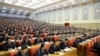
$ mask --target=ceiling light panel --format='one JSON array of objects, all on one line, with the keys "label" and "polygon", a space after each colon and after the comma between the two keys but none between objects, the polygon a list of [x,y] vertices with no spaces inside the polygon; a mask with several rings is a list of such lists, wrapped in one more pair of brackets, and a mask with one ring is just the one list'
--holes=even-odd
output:
[{"label": "ceiling light panel", "polygon": [[21,6],[27,3],[27,1],[25,0],[17,0],[19,1],[14,4],[20,6]]},{"label": "ceiling light panel", "polygon": [[4,3],[11,4],[15,3],[19,0],[4,0]]},{"label": "ceiling light panel", "polygon": [[4,0],[4,3],[10,4],[18,6],[19,6],[30,8],[34,8],[32,9],[36,8],[35,9],[48,5],[49,4],[51,4],[62,0]]}]

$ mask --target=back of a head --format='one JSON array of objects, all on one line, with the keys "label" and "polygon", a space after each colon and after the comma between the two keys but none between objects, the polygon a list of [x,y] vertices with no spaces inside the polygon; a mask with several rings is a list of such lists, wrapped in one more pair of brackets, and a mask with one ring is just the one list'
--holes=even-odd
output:
[{"label": "back of a head", "polygon": [[44,47],[44,43],[42,43],[40,47],[42,47],[40,48]]},{"label": "back of a head", "polygon": [[24,44],[21,48],[21,50],[26,49],[27,49],[27,46],[25,45]]}]

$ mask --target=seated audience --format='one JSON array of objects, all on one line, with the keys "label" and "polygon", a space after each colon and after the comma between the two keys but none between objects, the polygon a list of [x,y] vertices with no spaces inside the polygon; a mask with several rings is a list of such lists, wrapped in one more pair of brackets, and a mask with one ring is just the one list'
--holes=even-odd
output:
[{"label": "seated audience", "polygon": [[49,52],[45,49],[44,43],[42,43],[40,47],[36,53],[36,56],[48,56]]},{"label": "seated audience", "polygon": [[27,52],[27,47],[28,46],[24,45],[20,48],[22,49],[18,51],[19,52],[14,55],[16,56],[30,56],[28,50]]},{"label": "seated audience", "polygon": [[22,43],[22,47],[24,45],[30,46],[32,44],[30,43],[28,38],[24,38],[26,39],[23,39]]},{"label": "seated audience", "polygon": [[68,43],[68,39],[64,39],[66,40],[61,40],[60,46],[60,50],[61,48],[62,50],[66,48],[67,46],[68,48],[67,41]]},{"label": "seated audience", "polygon": [[51,45],[49,49],[49,52],[52,53],[56,53],[60,51],[61,51],[60,48],[55,41],[51,44]]},{"label": "seated audience", "polygon": [[80,38],[76,38],[73,44],[73,47],[77,47],[77,46],[81,41],[82,43],[82,39]]},{"label": "seated audience", "polygon": [[92,51],[96,53],[98,55],[96,56],[100,56],[100,38],[94,45],[92,49]]},{"label": "seated audience", "polygon": [[15,47],[15,43],[10,40],[12,39],[8,38],[6,43],[4,43],[4,49],[6,50],[10,49],[14,49]]}]

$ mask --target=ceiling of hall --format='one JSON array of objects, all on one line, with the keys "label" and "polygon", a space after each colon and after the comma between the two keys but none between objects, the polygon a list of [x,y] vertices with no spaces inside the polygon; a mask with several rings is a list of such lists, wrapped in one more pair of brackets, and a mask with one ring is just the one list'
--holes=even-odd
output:
[{"label": "ceiling of hall", "polygon": [[24,7],[28,8],[35,9],[45,6],[51,4],[56,3],[62,0],[2,0],[3,3],[14,5]]},{"label": "ceiling of hall", "polygon": [[[38,13],[43,11],[47,11],[51,10],[65,7],[73,5],[80,4],[92,1],[96,1],[94,0],[0,0],[0,12],[4,12],[3,13],[9,11],[11,11],[8,13],[16,13],[16,15],[18,11],[19,12],[21,13],[22,12],[28,13],[26,14],[33,12]],[[6,11],[4,11],[4,10],[5,10]],[[19,14],[20,13],[18,13],[18,14]]]}]

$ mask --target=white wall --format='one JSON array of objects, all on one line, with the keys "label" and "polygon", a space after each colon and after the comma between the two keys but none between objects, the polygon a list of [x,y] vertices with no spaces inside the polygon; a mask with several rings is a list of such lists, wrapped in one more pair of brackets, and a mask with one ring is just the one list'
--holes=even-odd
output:
[{"label": "white wall", "polygon": [[[56,24],[63,24],[67,22],[72,23],[100,23],[100,8],[100,2],[96,3],[91,3],[93,2],[89,3],[85,5],[78,5],[74,7],[70,6],[70,7],[65,9],[53,11],[48,12],[36,15],[36,18],[32,17],[30,17],[39,21],[42,21]],[[95,11],[97,10],[98,11],[98,12]],[[98,10],[96,9],[99,9],[99,10]]]}]

